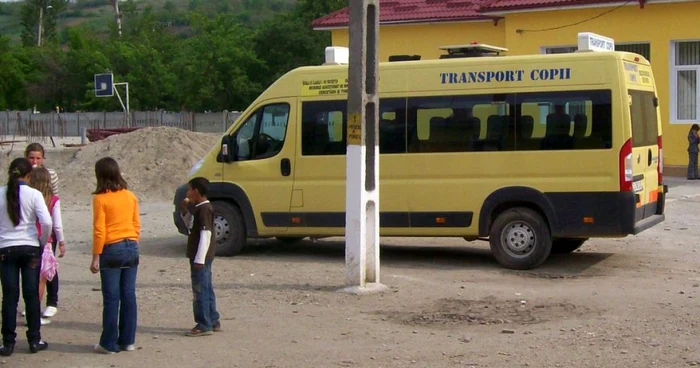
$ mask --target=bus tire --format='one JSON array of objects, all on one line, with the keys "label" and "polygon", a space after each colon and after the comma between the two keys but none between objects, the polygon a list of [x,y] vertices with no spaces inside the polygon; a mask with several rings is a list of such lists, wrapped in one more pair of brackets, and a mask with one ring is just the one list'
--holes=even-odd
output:
[{"label": "bus tire", "polygon": [[540,214],[530,208],[513,208],[503,212],[497,216],[491,227],[489,235],[490,246],[494,256],[501,265],[509,269],[526,270],[535,268],[542,264],[548,257],[552,248],[552,241],[548,224]]},{"label": "bus tire", "polygon": [[216,250],[216,256],[233,256],[239,253],[245,247],[247,240],[245,221],[238,207],[225,201],[215,201],[212,203],[214,211],[214,236],[217,247]]},{"label": "bus tire", "polygon": [[305,238],[303,237],[276,237],[277,240],[282,243],[287,244],[289,245],[294,244]]},{"label": "bus tire", "polygon": [[572,238],[560,238],[562,239],[557,239],[553,241],[551,253],[556,254],[565,254],[573,252],[580,248],[588,239],[586,238],[582,239]]}]

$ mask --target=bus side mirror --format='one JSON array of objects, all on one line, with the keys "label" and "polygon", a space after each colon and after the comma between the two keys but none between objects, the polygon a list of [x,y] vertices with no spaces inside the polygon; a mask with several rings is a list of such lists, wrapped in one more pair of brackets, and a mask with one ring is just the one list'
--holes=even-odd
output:
[{"label": "bus side mirror", "polygon": [[236,160],[236,150],[237,152],[236,143],[236,138],[229,135],[227,135],[222,138],[219,156],[217,161],[221,162],[230,163]]}]

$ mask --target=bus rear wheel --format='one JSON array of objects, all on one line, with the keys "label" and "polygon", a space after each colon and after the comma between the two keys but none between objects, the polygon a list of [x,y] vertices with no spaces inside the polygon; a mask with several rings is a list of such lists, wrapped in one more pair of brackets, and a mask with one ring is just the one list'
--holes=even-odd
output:
[{"label": "bus rear wheel", "polygon": [[550,251],[554,254],[565,254],[573,252],[580,248],[588,239],[564,238],[553,240],[552,251]]},{"label": "bus rear wheel", "polygon": [[503,212],[497,216],[490,230],[489,238],[490,246],[494,256],[501,265],[509,269],[526,270],[535,268],[542,264],[548,257],[552,249],[552,241],[547,223],[539,213],[529,208],[513,208]]},{"label": "bus rear wheel", "polygon": [[247,239],[245,223],[242,215],[238,207],[227,202],[221,201],[215,201],[212,203],[214,212],[214,236],[216,244],[216,256],[232,256],[238,254],[246,246]]}]

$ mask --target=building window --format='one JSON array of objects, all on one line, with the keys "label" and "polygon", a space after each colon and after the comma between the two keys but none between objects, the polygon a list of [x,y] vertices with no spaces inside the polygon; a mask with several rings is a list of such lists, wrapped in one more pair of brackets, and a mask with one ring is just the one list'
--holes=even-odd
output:
[{"label": "building window", "polygon": [[[621,51],[637,53],[645,58],[649,61],[651,61],[650,50],[650,43],[625,43],[621,44],[615,44],[615,51]],[[558,47],[543,47],[543,54],[552,54],[571,53],[577,51],[577,46],[562,46]]]},{"label": "building window", "polygon": [[700,105],[698,97],[700,94],[700,84],[698,80],[700,73],[700,41],[673,42],[671,54],[672,59],[671,94],[671,121],[677,123],[685,123],[694,122],[700,120]]},{"label": "building window", "polygon": [[577,51],[577,46],[566,46],[562,47],[545,47],[544,49],[544,53],[547,54],[553,54],[572,53],[576,51]]},{"label": "building window", "polygon": [[650,49],[650,43],[632,43],[628,44],[615,44],[615,51],[622,51],[636,53],[642,56],[646,59],[651,62]]}]

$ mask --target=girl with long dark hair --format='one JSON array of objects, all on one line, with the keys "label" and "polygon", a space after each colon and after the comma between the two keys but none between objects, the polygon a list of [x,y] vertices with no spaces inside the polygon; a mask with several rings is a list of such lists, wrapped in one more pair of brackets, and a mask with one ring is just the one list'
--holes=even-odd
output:
[{"label": "girl with long dark hair", "polygon": [[[0,188],[0,280],[2,284],[2,345],[0,349],[0,356],[10,356],[14,351],[16,336],[16,317],[19,298],[19,280],[21,274],[22,284],[22,292],[26,308],[26,317],[28,329],[26,334],[30,351],[34,353],[46,349],[49,345],[41,340],[40,327],[40,319],[39,282],[41,265],[42,245],[46,243],[51,232],[52,222],[51,217],[41,192],[27,185],[32,169],[31,163],[26,158],[17,158],[11,162],[8,172],[8,184]],[[37,222],[41,231],[41,237],[38,233]]]}]

